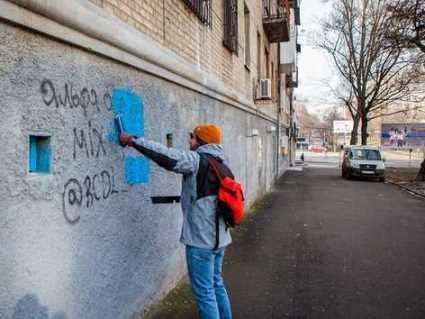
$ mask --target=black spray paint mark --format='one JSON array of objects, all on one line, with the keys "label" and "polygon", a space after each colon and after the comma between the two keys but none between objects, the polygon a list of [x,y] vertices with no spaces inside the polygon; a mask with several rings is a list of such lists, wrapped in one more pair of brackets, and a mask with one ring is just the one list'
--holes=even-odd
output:
[{"label": "black spray paint mark", "polygon": [[104,131],[103,127],[97,128],[94,126],[91,120],[89,120],[86,129],[81,129],[73,128],[73,159],[76,160],[77,158],[77,151],[79,150],[85,153],[87,158],[94,157],[98,159],[100,155],[107,156],[103,131]]},{"label": "black spray paint mark", "polygon": [[112,109],[112,96],[107,92],[106,92],[103,97],[104,106],[107,111],[111,111]]},{"label": "black spray paint mark", "polygon": [[[47,106],[53,105],[57,108],[62,107],[72,109],[81,108],[85,117],[87,117],[87,113],[90,107],[94,107],[97,112],[101,112],[96,90],[83,87],[81,91],[77,90],[70,83],[65,83],[62,91],[58,90],[55,86],[52,81],[48,79],[44,79],[41,83],[40,90],[43,101]],[[107,111],[111,111],[111,96],[107,91],[103,96],[104,107]]]},{"label": "black spray paint mark", "polygon": [[75,127],[73,130],[74,141],[73,146],[73,159],[76,160],[77,146],[81,149],[85,150],[86,154],[86,157],[89,158],[89,153],[85,136],[85,134],[84,130],[80,130],[80,138],[78,135],[77,130]]},{"label": "black spray paint mark", "polygon": [[96,173],[93,177],[93,181],[92,179],[93,187],[92,185],[93,191],[93,195],[96,200],[99,201],[101,197],[97,194],[96,188],[96,184],[97,178],[100,176],[97,174]]},{"label": "black spray paint mark", "polygon": [[43,98],[44,103],[48,106],[50,106],[54,101],[54,106],[57,107],[59,106],[57,101],[55,89],[51,81],[49,80],[43,80],[41,84],[41,94]]},{"label": "black spray paint mark", "polygon": [[86,207],[88,208],[92,206],[93,204],[94,198],[92,192],[91,182],[91,178],[88,176],[86,176],[84,180],[85,195],[86,201]]},{"label": "black spray paint mark", "polygon": [[[81,185],[77,179],[71,177],[64,186],[63,199],[63,210],[64,216],[68,223],[73,224],[77,223],[80,219],[80,215],[78,213],[79,209],[77,209],[81,206],[83,199],[83,191]],[[66,206],[72,207],[70,206],[77,206],[76,212],[75,216],[71,216]]]},{"label": "black spray paint mark", "polygon": [[[116,189],[114,171],[112,167],[110,172],[104,169],[100,174],[95,174],[92,176],[87,175],[83,178],[81,183],[77,178],[72,178],[67,181],[64,186],[63,199],[63,213],[66,220],[69,224],[76,224],[80,219],[80,215],[82,208],[89,208],[93,207],[94,203],[103,200],[107,199],[114,194],[118,194],[120,192]],[[102,188],[102,197],[99,193]]]}]

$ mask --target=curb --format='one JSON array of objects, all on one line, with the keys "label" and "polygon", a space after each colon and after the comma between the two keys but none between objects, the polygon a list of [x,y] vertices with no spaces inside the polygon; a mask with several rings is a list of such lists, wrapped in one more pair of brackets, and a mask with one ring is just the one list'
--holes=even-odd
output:
[{"label": "curb", "polygon": [[402,189],[411,193],[425,200],[425,195],[421,193],[417,192],[417,191],[405,186],[398,183],[394,182],[390,180],[387,180],[386,182],[397,186]]}]

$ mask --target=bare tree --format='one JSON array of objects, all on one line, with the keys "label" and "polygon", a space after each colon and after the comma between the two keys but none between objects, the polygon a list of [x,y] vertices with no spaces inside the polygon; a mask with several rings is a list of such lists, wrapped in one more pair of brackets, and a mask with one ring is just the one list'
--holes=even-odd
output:
[{"label": "bare tree", "polygon": [[[412,54],[417,54],[422,61],[422,64],[417,67],[423,67],[423,62],[425,59],[425,0],[392,0],[389,4],[387,8],[390,14],[388,19],[387,30],[386,34],[388,39],[393,45],[398,46]],[[425,181],[425,157],[416,178],[417,181]],[[415,49],[419,49],[415,53]]]},{"label": "bare tree", "polygon": [[416,56],[405,54],[401,47],[393,45],[387,36],[386,29],[390,12],[388,8],[389,0],[335,0],[333,12],[327,21],[322,23],[323,39],[319,44],[331,57],[342,81],[343,92],[339,96],[349,110],[354,122],[354,130],[351,143],[356,144],[356,127],[361,124],[361,144],[367,144],[368,130],[368,122],[373,118],[386,115],[382,110],[389,104],[402,100],[411,100],[417,93],[414,88],[421,76],[420,69],[416,67]]},{"label": "bare tree", "polygon": [[423,53],[425,53],[425,0],[391,0],[387,7],[389,13],[389,17],[386,31],[388,39],[394,44],[407,49],[417,48]]},{"label": "bare tree", "polygon": [[333,106],[328,109],[329,110],[324,111],[324,113],[322,116],[322,126],[332,129],[334,121],[339,120],[345,120],[344,116],[341,111],[341,107],[339,106]]}]

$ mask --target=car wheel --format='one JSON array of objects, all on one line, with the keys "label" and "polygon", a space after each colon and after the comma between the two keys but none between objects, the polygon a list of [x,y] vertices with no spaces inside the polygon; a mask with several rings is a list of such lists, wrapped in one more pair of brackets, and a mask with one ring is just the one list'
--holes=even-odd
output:
[{"label": "car wheel", "polygon": [[379,182],[385,182],[385,177],[380,177],[379,180]]}]

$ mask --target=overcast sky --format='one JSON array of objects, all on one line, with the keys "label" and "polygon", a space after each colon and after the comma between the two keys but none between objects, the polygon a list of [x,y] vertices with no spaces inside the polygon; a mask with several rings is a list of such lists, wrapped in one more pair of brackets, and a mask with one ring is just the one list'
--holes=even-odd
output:
[{"label": "overcast sky", "polygon": [[321,113],[332,101],[329,91],[325,83],[336,83],[336,78],[331,74],[335,74],[326,54],[314,45],[314,41],[320,33],[320,28],[319,21],[327,16],[331,8],[330,1],[318,0],[301,0],[301,25],[299,29],[299,42],[301,45],[301,52],[298,56],[299,60],[299,87],[295,92],[297,100],[309,100],[305,103],[310,111],[316,113]]}]

